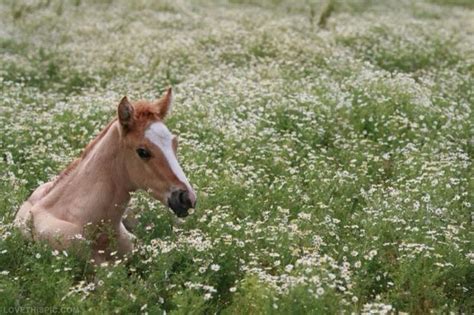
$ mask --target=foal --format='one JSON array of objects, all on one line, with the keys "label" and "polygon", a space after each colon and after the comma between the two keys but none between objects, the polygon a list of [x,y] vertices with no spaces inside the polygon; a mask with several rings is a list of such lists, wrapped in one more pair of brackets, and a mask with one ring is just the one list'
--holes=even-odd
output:
[{"label": "foal", "polygon": [[[132,252],[134,235],[128,232],[121,221],[130,197],[130,193],[138,189],[146,189],[157,199],[172,209],[178,217],[188,216],[188,209],[195,207],[196,196],[176,158],[178,142],[176,137],[172,135],[163,122],[171,107],[172,95],[171,87],[163,97],[155,102],[139,101],[133,104],[124,96],[118,106],[118,118],[109,123],[101,132],[85,149],[80,158],[67,167],[55,181],[46,183],[37,188],[19,210],[15,219],[15,225],[19,227],[23,234],[37,240],[47,240],[54,248],[63,249],[71,246],[75,239],[88,238],[92,243],[93,256],[97,264],[110,258],[111,243],[116,244],[118,253],[122,255]],[[88,235],[88,231],[93,231],[92,235]],[[107,233],[103,230],[107,225]]]}]

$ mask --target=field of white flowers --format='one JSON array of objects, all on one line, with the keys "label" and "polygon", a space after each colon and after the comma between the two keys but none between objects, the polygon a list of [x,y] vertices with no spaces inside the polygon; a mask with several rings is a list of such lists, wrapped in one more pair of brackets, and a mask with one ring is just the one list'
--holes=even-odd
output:
[{"label": "field of white flowers", "polygon": [[[241,314],[428,313],[474,313],[473,179],[474,29],[474,3],[470,0],[352,0],[342,1],[232,0],[155,1],[3,0],[0,9],[0,312],[198,314]],[[16,210],[38,184],[53,179],[114,116],[117,103],[124,94],[133,99],[158,97],[167,86],[174,86],[175,98],[173,115],[166,124],[180,137],[180,162],[198,193],[199,204],[194,214],[181,223],[166,208],[142,192],[134,195],[131,207],[136,210],[138,246],[133,257],[94,269],[90,262],[71,253],[54,251],[43,244],[29,244],[10,226]]]}]

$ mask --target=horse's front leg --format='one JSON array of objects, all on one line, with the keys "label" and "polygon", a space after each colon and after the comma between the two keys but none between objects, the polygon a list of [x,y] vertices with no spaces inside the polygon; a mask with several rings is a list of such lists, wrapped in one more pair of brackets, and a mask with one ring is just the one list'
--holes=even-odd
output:
[{"label": "horse's front leg", "polygon": [[118,253],[122,256],[129,254],[133,251],[136,238],[132,233],[128,232],[123,223],[120,223],[119,233],[118,238]]},{"label": "horse's front leg", "polygon": [[88,240],[89,238],[92,242],[93,257],[95,264],[100,264],[103,262],[109,261],[120,258],[133,252],[135,236],[129,232],[127,230],[121,221],[117,226],[113,228],[109,225],[100,225],[95,227],[95,230],[89,231],[86,233]]},{"label": "horse's front leg", "polygon": [[132,233],[139,223],[137,216],[140,210],[135,208],[132,208],[128,207],[125,211],[125,213],[122,219],[122,222],[125,227],[127,231],[131,231],[132,231]]}]

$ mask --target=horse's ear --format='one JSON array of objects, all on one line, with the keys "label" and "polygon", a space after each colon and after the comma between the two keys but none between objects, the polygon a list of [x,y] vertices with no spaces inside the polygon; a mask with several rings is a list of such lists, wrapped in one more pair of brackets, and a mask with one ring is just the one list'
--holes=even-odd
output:
[{"label": "horse's ear", "polygon": [[158,114],[161,119],[163,119],[170,113],[172,104],[172,89],[173,88],[169,87],[163,96],[158,100],[155,103],[158,109]]},{"label": "horse's ear", "polygon": [[130,130],[133,124],[133,118],[134,110],[132,105],[129,101],[126,95],[121,100],[118,106],[118,115],[119,121],[122,126],[125,130]]}]

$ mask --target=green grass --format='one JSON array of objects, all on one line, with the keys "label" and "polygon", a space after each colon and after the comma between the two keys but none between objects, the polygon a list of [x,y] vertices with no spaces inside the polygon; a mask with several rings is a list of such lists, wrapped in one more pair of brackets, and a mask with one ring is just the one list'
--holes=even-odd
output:
[{"label": "green grass", "polygon": [[[271,0],[241,1],[72,1],[3,1],[0,6],[0,247],[0,313],[47,310],[66,313],[231,314],[331,314],[343,312],[474,313],[474,266],[472,214],[474,66],[473,57],[474,38],[468,30],[474,20],[471,2],[427,0],[406,5],[391,1],[332,1],[329,15],[328,2]],[[167,85],[173,85],[176,98],[168,127],[180,137],[179,159],[198,194],[199,205],[195,213],[179,224],[167,209],[145,193],[135,193],[130,206],[137,210],[138,225],[134,231],[140,242],[136,251],[126,260],[95,268],[88,260],[84,247],[57,253],[45,244],[28,244],[10,224],[18,207],[39,184],[53,179],[114,116],[117,103],[125,93],[132,99],[158,97]]]}]

